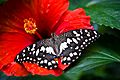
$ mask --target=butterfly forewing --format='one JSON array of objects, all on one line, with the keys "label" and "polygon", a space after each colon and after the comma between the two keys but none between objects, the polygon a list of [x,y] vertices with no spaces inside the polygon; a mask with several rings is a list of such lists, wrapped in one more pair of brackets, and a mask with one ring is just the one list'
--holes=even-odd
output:
[{"label": "butterfly forewing", "polygon": [[[75,30],[67,32],[61,35],[64,35],[64,39],[65,37],[64,41],[62,41],[60,45],[59,48],[60,51],[59,54],[61,57],[61,62],[66,65],[66,64],[70,64],[76,60],[77,59],[78,59],[81,54],[82,50],[85,49],[85,48],[99,37],[99,33],[98,35],[97,31],[93,30],[85,29],[81,29],[79,30]],[[61,45],[62,44],[64,43],[64,45]],[[61,50],[62,47],[62,52]]]}]

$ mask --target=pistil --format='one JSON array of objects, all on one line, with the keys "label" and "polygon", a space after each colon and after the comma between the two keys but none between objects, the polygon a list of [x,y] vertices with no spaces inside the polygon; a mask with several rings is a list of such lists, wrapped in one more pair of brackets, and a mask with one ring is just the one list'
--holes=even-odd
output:
[{"label": "pistil", "polygon": [[32,19],[34,18],[30,18],[28,19],[24,19],[24,28],[26,32],[26,33],[33,34],[37,35],[38,37],[38,38],[42,39],[42,38],[38,32],[37,33],[37,29],[38,29],[36,25],[36,21],[34,20]]}]

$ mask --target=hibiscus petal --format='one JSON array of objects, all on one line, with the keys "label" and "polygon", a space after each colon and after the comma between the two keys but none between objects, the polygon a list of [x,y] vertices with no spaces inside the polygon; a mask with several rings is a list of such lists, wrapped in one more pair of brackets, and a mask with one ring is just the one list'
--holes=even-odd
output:
[{"label": "hibiscus petal", "polygon": [[43,36],[47,36],[52,34],[51,33],[55,30],[53,30],[54,26],[59,20],[61,16],[62,16],[65,11],[67,11],[69,4],[68,0],[32,0],[34,1],[33,4],[35,8],[34,7],[35,10],[33,11],[39,11],[35,13],[39,13],[39,19],[37,23],[39,26],[38,26],[40,34]]},{"label": "hibiscus petal", "polygon": [[[14,62],[14,60],[17,54],[24,48],[30,44],[32,44],[33,41],[34,43],[34,39],[28,35],[24,35],[20,33],[14,32],[4,32],[6,33],[1,33],[0,40],[0,69],[1,69],[5,66],[7,66],[7,64],[9,64],[13,62]],[[7,69],[6,67],[7,73],[6,71],[7,74],[11,74]],[[11,67],[14,65],[12,65],[8,66]],[[23,68],[24,70],[24,67],[20,67]],[[16,74],[12,74],[15,75],[16,75]],[[8,69],[10,69],[9,67]],[[17,71],[15,72],[17,73]],[[5,71],[5,68],[4,69]]]},{"label": "hibiscus petal", "polygon": [[91,26],[90,21],[90,17],[88,16],[86,16],[85,11],[81,8],[71,11],[68,11],[62,16],[60,21],[56,26],[56,27],[59,26],[56,30],[55,33],[58,35],[62,33],[66,32],[70,30],[79,29],[93,29],[93,26]]},{"label": "hibiscus petal", "polygon": [[[24,29],[24,24],[23,20],[27,18],[33,17],[34,18],[33,12],[32,9],[30,9],[27,5],[29,4],[30,6],[30,3],[26,3],[24,2],[28,0],[8,0],[6,3],[1,6],[0,7],[0,13],[1,11],[0,16],[0,69],[1,69],[8,75],[12,75],[21,76],[23,72],[23,74],[24,76],[27,72],[24,67],[23,67],[19,65],[18,67],[18,64],[12,64],[13,63],[16,56],[22,49],[31,44],[35,41],[34,37],[29,34],[26,33]],[[23,71],[19,72],[21,70],[17,70],[17,68],[23,69]],[[11,64],[11,65],[8,66],[8,64]],[[6,65],[7,67],[6,69],[5,67]],[[4,68],[4,71],[3,69]]]},{"label": "hibiscus petal", "polygon": [[56,24],[59,20],[61,16],[62,16],[65,11],[67,11],[69,4],[68,0],[16,0],[18,1],[14,0],[8,0],[8,2],[1,7],[0,8],[0,12],[3,12],[1,13],[0,14],[0,20],[3,22],[0,22],[0,24],[5,24],[13,26],[11,25],[17,25],[17,28],[22,28],[24,31],[23,26],[23,20],[25,19],[32,18],[37,21],[36,22],[39,32],[43,37],[50,35],[54,30],[55,23]]},{"label": "hibiscus petal", "polygon": [[67,68],[69,65],[63,65],[60,58],[59,60],[58,58],[58,65],[59,63],[58,67],[63,70]]},{"label": "hibiscus petal", "polygon": [[[6,3],[1,6],[0,7],[0,13],[1,11],[0,16],[0,26],[4,26],[5,25],[9,27],[14,28],[20,29],[24,31],[24,29],[23,24],[24,24],[23,20],[27,18],[32,18],[30,17],[35,18],[35,16],[31,8],[26,5],[30,4],[29,5],[31,4],[27,2],[26,4],[25,2],[29,0],[19,0],[15,1],[17,0],[8,0]],[[30,0],[28,1],[32,1]]]},{"label": "hibiscus petal", "polygon": [[17,63],[13,62],[3,67],[2,70],[7,76],[13,76],[11,75],[18,76],[27,76],[29,73],[24,67]]},{"label": "hibiscus petal", "polygon": [[62,74],[62,70],[60,69],[49,70],[45,68],[40,67],[36,64],[28,63],[23,63],[26,69],[34,75],[34,74],[41,75],[47,75],[51,74],[57,76],[61,75]]}]

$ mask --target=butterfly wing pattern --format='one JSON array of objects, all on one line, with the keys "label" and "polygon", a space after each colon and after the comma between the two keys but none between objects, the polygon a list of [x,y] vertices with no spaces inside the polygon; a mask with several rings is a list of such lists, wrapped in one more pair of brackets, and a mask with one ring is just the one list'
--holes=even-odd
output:
[{"label": "butterfly wing pattern", "polygon": [[49,69],[54,69],[58,67],[58,61],[55,59],[60,58],[62,63],[62,64],[66,65],[70,64],[76,60],[77,59],[78,59],[81,54],[81,53],[87,46],[93,42],[100,36],[97,31],[88,29],[79,29],[75,30],[72,30],[64,33],[58,36],[56,35],[51,38],[47,39],[41,40],[29,46],[24,49],[16,56],[15,61],[18,63],[22,64],[23,62],[27,62],[36,64],[40,66],[41,67],[43,67]]},{"label": "butterfly wing pattern", "polygon": [[57,62],[53,59],[57,56],[56,55],[53,49],[50,44],[52,44],[51,41],[51,39],[47,39],[45,40],[41,40],[29,46],[20,52],[16,57],[15,61],[19,63],[27,62],[32,63],[34,63],[35,65],[35,63],[41,67],[43,67],[49,69],[53,69],[57,67]]},{"label": "butterfly wing pattern", "polygon": [[[76,30],[70,31],[66,33],[65,32],[63,36],[65,37],[65,41],[61,43],[59,49],[60,49],[59,53],[61,57],[62,56],[61,62],[65,65],[67,64],[71,64],[73,62],[77,59],[78,59],[82,52],[87,46],[93,42],[100,36],[97,31],[88,29],[79,29],[81,30]],[[61,45],[64,44],[64,46]]]}]

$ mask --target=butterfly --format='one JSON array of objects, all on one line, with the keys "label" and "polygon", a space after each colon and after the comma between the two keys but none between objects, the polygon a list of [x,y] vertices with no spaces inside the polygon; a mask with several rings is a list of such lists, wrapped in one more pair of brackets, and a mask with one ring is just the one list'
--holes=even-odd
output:
[{"label": "butterfly", "polygon": [[70,64],[75,61],[79,58],[83,50],[90,44],[94,41],[100,36],[96,30],[84,29],[75,29],[77,30],[72,30],[61,34],[59,35],[54,35],[53,37],[46,39],[41,40],[36,42],[25,48],[18,54],[17,55],[15,59],[15,63],[16,62],[20,64],[23,64],[21,63],[26,62],[36,64],[40,66],[41,67],[48,69],[54,69],[58,67],[58,61],[56,59],[60,58],[61,61],[63,65],[67,65]]}]

